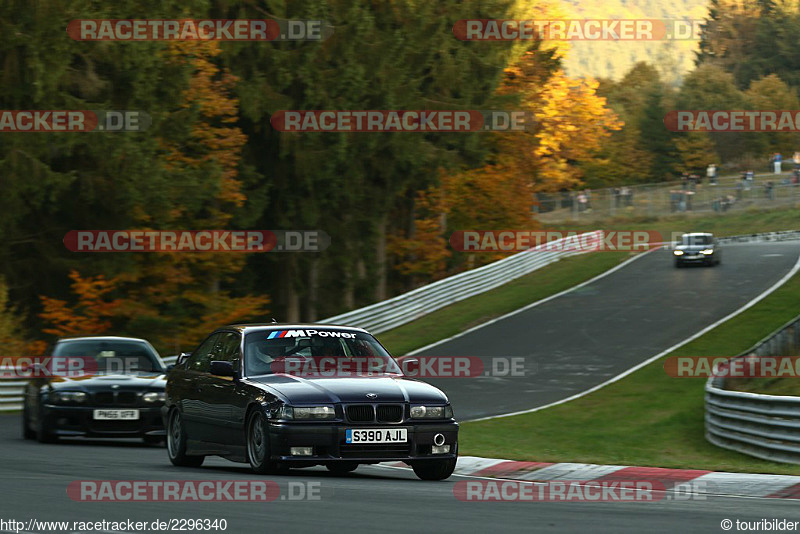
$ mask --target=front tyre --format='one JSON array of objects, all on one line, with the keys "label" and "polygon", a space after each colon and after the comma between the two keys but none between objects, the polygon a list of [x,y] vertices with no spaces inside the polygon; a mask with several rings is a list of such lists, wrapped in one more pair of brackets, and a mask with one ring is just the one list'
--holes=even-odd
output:
[{"label": "front tyre", "polygon": [[36,432],[30,428],[30,423],[27,405],[25,405],[23,409],[22,422],[22,434],[23,438],[27,440],[31,440],[36,438]]},{"label": "front tyre", "polygon": [[334,462],[326,465],[327,469],[332,473],[336,475],[344,475],[351,472],[356,470],[358,467],[358,463],[354,462]]},{"label": "front tyre", "polygon": [[258,474],[273,474],[279,471],[279,465],[270,459],[271,454],[266,419],[263,413],[259,410],[254,410],[248,418],[246,437],[247,459],[253,471]]},{"label": "front tyre", "polygon": [[451,459],[433,460],[427,460],[414,463],[412,466],[414,472],[421,480],[438,481],[448,479],[452,474],[456,466],[456,458]]},{"label": "front tyre", "polygon": [[36,437],[39,442],[47,444],[54,443],[58,441],[58,435],[46,428],[46,419],[43,410],[40,410],[37,425]]},{"label": "front tyre", "polygon": [[187,437],[182,420],[182,416],[179,410],[175,409],[169,415],[167,426],[167,450],[169,459],[173,465],[183,467],[197,467],[201,466],[204,460],[205,456],[191,456],[186,454],[186,445]]}]

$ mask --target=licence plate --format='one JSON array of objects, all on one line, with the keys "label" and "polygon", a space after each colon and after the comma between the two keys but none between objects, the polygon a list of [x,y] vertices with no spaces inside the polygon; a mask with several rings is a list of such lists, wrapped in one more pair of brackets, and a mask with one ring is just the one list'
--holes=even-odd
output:
[{"label": "licence plate", "polygon": [[403,428],[394,428],[392,429],[346,429],[346,443],[351,444],[359,443],[368,444],[407,443],[407,429]]},{"label": "licence plate", "polygon": [[130,409],[126,410],[100,410],[96,409],[93,413],[93,418],[96,420],[139,420],[139,410]]}]

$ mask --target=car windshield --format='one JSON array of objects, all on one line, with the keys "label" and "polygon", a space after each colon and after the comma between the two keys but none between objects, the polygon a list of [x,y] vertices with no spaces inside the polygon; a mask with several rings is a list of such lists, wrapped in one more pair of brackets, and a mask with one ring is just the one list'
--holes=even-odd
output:
[{"label": "car windshield", "polygon": [[163,367],[157,355],[151,347],[144,343],[135,341],[115,340],[77,340],[75,341],[64,341],[57,344],[52,355],[54,359],[65,358],[73,358],[87,360],[84,365],[93,372],[102,373],[142,373],[163,372]]},{"label": "car windshield", "polygon": [[305,376],[329,377],[394,374],[402,374],[399,366],[375,338],[368,334],[361,332],[325,329],[294,329],[254,332],[245,336],[245,371],[248,376],[281,373]]},{"label": "car windshield", "polygon": [[704,245],[708,245],[712,244],[713,240],[712,236],[708,235],[684,235],[683,237],[682,244],[690,246]]}]

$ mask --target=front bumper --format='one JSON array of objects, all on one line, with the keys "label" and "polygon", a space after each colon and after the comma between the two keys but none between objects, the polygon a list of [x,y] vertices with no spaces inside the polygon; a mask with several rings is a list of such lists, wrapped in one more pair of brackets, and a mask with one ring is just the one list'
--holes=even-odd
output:
[{"label": "front bumper", "polygon": [[[388,461],[399,461],[406,462],[439,459],[452,459],[457,457],[458,422],[451,421],[419,422],[387,425],[373,424],[366,425],[339,422],[323,423],[293,423],[271,422],[269,426],[271,454],[271,460],[290,463],[294,465],[314,465],[340,461],[363,463],[376,463]],[[347,428],[369,429],[402,428],[407,429],[407,442],[391,444],[347,444],[345,434]],[[450,445],[450,452],[443,454],[432,454],[432,448],[436,434],[442,434],[445,439],[444,444]],[[313,447],[313,456],[295,456],[290,453],[290,447]]]},{"label": "front bumper", "polygon": [[714,254],[705,255],[701,254],[695,255],[691,255],[683,254],[685,255],[675,256],[675,261],[682,264],[696,263],[701,264],[707,264],[711,263],[715,261]]},{"label": "front bumper", "polygon": [[161,405],[149,407],[117,407],[113,409],[135,409],[139,411],[139,419],[133,420],[94,420],[93,415],[95,409],[112,409],[100,407],[86,406],[68,406],[44,404],[42,415],[44,428],[55,435],[66,437],[75,436],[121,438],[127,437],[162,436],[166,435],[161,414]]}]

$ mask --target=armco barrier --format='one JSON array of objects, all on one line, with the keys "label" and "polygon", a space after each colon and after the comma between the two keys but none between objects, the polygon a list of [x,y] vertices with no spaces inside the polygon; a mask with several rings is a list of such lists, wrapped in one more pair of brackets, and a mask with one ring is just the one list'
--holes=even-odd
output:
[{"label": "armco barrier", "polygon": [[[409,322],[449,305],[485,292],[567,257],[585,252],[584,250],[557,250],[558,244],[565,242],[563,238],[521,252],[490,264],[443,279],[390,299],[362,308],[321,320],[321,323],[349,325],[364,328],[373,333],[379,333]],[[581,239],[602,239],[604,234],[601,230],[580,235]]]},{"label": "armco barrier", "polygon": [[[705,386],[705,413],[706,439],[715,445],[763,459],[786,463],[800,464],[800,397],[767,395],[725,390],[725,377],[710,377]],[[796,354],[800,351],[800,315],[749,350],[731,359],[745,358],[749,356],[782,356]]]},{"label": "armco barrier", "polygon": [[[336,323],[364,327],[375,334],[406,323],[453,303],[487,291],[566,257],[583,253],[579,250],[548,250],[545,244],[495,262],[433,283],[385,301],[322,320],[321,323]],[[0,379],[0,412],[21,409],[23,379]],[[800,239],[800,230],[719,238],[727,242],[758,241],[778,241]],[[597,231],[582,235],[602,239],[603,231]],[[162,359],[167,365],[175,363],[177,355]],[[733,392],[724,392],[719,397],[738,396]],[[557,244],[560,240],[549,245]]]},{"label": "armco barrier", "polygon": [[[564,246],[569,250],[558,250],[558,245],[564,242],[564,238],[530,249],[470,271],[449,277],[385,301],[320,321],[324,323],[344,324],[366,328],[375,333],[381,332],[411,321],[448,305],[485,292],[566,257],[586,252],[575,247]],[[21,409],[21,388],[26,382],[17,380],[12,381],[0,379],[0,412]],[[581,239],[600,240],[604,236],[601,230],[580,235]],[[178,356],[163,358],[166,364],[174,364]]]},{"label": "armco barrier", "polygon": [[[21,409],[22,397],[22,389],[27,382],[19,379],[0,379],[0,412],[7,411],[17,410]],[[8,371],[9,369],[5,367],[0,367],[0,372]]]},{"label": "armco barrier", "polygon": [[[0,378],[0,412],[22,410],[22,392],[27,380],[18,378]],[[166,365],[174,364],[177,360],[177,356],[171,356],[162,359]],[[4,372],[12,370],[11,368],[0,366],[0,375]]]}]

